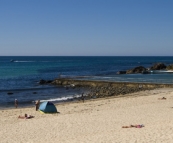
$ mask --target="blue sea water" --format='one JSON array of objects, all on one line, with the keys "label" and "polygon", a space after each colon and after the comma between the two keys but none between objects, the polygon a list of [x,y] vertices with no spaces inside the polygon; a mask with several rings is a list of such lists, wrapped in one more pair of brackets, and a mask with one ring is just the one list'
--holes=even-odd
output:
[{"label": "blue sea water", "polygon": [[[119,75],[115,74],[121,70],[125,70],[133,68],[137,66],[151,67],[155,63],[161,62],[166,65],[173,64],[173,57],[96,57],[92,57],[58,56],[13,56],[1,56],[0,59],[0,107],[8,107],[13,106],[15,97],[17,98],[21,106],[26,105],[33,105],[33,101],[39,99],[42,101],[51,101],[55,102],[64,100],[80,96],[82,92],[85,92],[85,89],[70,89],[66,90],[66,88],[58,86],[44,85],[39,85],[38,83],[39,79],[52,80],[58,77],[59,75],[64,76],[83,76],[87,79],[94,80],[121,81],[131,82],[146,82],[169,83],[173,83],[173,74],[141,74]],[[10,92],[14,94],[6,94]]]}]

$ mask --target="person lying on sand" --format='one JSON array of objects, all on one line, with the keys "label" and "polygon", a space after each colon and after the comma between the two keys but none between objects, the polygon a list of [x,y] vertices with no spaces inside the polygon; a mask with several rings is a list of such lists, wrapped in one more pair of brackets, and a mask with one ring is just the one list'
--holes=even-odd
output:
[{"label": "person lying on sand", "polygon": [[23,119],[29,119],[34,118],[34,116],[25,114],[24,116],[20,116],[19,114],[18,118]]},{"label": "person lying on sand", "polygon": [[142,124],[138,124],[140,125],[134,125],[126,126],[122,126],[122,128],[134,128],[132,127],[137,128],[141,128],[145,126]]},{"label": "person lying on sand", "polygon": [[160,98],[157,99],[159,100],[166,100],[166,98],[164,97]]}]

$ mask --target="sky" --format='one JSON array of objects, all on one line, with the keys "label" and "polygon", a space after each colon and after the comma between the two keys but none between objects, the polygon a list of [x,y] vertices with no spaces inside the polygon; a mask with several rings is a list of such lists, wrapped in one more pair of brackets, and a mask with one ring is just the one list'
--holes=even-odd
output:
[{"label": "sky", "polygon": [[0,0],[0,56],[173,56],[173,0]]}]

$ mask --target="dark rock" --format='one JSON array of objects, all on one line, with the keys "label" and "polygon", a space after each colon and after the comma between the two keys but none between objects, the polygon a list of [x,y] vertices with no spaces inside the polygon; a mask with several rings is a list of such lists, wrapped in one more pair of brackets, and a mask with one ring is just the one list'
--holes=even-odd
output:
[{"label": "dark rock", "polygon": [[33,94],[37,94],[37,92],[33,92]]},{"label": "dark rock", "polygon": [[9,95],[10,95],[14,94],[11,92],[6,93]]},{"label": "dark rock", "polygon": [[150,71],[146,70],[147,71],[142,71],[143,74],[147,74],[152,73]]},{"label": "dark rock", "polygon": [[126,74],[126,71],[118,71],[117,74]]},{"label": "dark rock", "polygon": [[127,69],[126,74],[130,74],[141,73],[144,71],[146,71],[146,68],[142,66],[138,66],[140,67],[136,67],[133,69],[128,70]]},{"label": "dark rock", "polygon": [[39,84],[47,84],[52,83],[52,80],[46,80],[48,81],[41,79],[39,82]]},{"label": "dark rock", "polygon": [[169,65],[166,67],[166,70],[173,70],[173,64]]},{"label": "dark rock", "polygon": [[162,70],[166,69],[166,65],[162,63],[157,63],[153,65],[150,69],[151,70]]},{"label": "dark rock", "polygon": [[41,79],[39,82],[39,84],[46,84],[46,80]]},{"label": "dark rock", "polygon": [[52,83],[52,80],[48,80],[48,81],[45,82],[47,83]]}]

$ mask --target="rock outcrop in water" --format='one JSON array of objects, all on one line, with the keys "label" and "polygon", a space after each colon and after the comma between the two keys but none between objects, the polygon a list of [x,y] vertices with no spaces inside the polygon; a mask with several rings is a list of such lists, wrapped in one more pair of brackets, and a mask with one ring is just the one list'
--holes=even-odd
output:
[{"label": "rock outcrop in water", "polygon": [[146,71],[146,68],[142,66],[137,66],[139,67],[136,67],[132,69],[126,71],[126,74],[130,74],[143,73],[141,72]]},{"label": "rock outcrop in water", "polygon": [[39,84],[47,84],[52,83],[52,80],[45,80],[41,79],[39,82]]},{"label": "rock outcrop in water", "polygon": [[165,70],[166,69],[166,65],[162,63],[158,63],[154,64],[151,68],[150,66],[150,70]]},{"label": "rock outcrop in water", "polygon": [[116,73],[118,74],[132,74],[143,73],[147,73],[147,71],[152,70],[173,70],[173,64],[168,66],[164,65],[166,64],[161,63],[157,63],[155,64],[151,67],[150,68],[146,68],[142,66],[139,66],[129,70],[124,71],[120,71]]},{"label": "rock outcrop in water", "polygon": [[118,74],[126,74],[126,71],[120,71],[118,72],[116,73]]},{"label": "rock outcrop in water", "polygon": [[166,67],[166,70],[173,70],[173,64],[169,65]]}]

